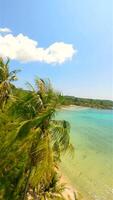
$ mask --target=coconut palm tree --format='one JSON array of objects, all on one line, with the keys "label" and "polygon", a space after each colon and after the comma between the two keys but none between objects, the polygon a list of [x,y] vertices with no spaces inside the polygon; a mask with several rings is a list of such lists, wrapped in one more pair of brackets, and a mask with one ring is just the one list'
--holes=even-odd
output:
[{"label": "coconut palm tree", "polygon": [[15,70],[10,72],[9,69],[9,59],[7,59],[6,63],[1,57],[0,59],[0,107],[2,110],[7,101],[11,93],[11,89],[12,87],[11,82],[15,81],[16,79],[17,81],[16,73],[20,70]]},{"label": "coconut palm tree", "polygon": [[[56,195],[60,198],[63,198],[61,194],[62,193],[58,194],[58,190],[52,194],[51,185],[52,180],[57,168],[60,160],[60,154],[70,148],[70,142],[69,131],[70,127],[68,122],[64,121],[59,121],[53,120],[55,112],[55,108],[57,107],[58,95],[54,91],[49,81],[40,79],[36,80],[36,90],[32,88],[31,92],[28,91],[22,99],[17,99],[11,108],[11,110],[16,117],[19,118],[19,127],[15,138],[14,143],[17,142],[19,146],[17,149],[21,152],[26,152],[26,157],[28,158],[24,162],[24,171],[23,176],[24,176],[23,180],[24,184],[23,188],[21,188],[21,200],[25,200],[29,191],[33,194],[37,194],[38,200],[40,195],[45,199],[52,199],[52,195]],[[18,179],[17,190],[19,189],[22,177],[21,176],[19,181]],[[25,164],[26,161],[26,166]],[[16,200],[16,195],[15,198]]]},{"label": "coconut palm tree", "polygon": [[[7,135],[4,131],[4,143],[0,149],[0,168],[1,182],[0,189],[2,192],[2,199],[13,200],[25,200],[28,198],[28,194],[31,195],[35,199],[41,200],[58,199],[64,199],[61,192],[64,186],[59,186],[58,182],[55,178],[60,160],[61,160],[61,153],[71,148],[70,141],[69,133],[70,127],[68,122],[64,121],[58,121],[54,120],[55,110],[57,107],[59,101],[59,97],[57,93],[53,89],[51,85],[49,80],[36,79],[36,90],[29,84],[31,91],[25,91],[21,97],[17,95],[14,99],[13,103],[7,111],[7,115],[9,115],[10,119],[13,119],[12,130]],[[9,60],[5,63],[1,58],[0,61],[0,102],[2,110],[10,95],[11,89],[11,82],[16,79],[16,71],[9,72],[8,66]]]}]

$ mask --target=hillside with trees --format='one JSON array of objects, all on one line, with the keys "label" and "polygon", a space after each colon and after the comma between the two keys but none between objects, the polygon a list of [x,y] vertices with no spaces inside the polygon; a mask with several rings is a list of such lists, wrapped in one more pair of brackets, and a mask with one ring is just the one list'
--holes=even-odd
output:
[{"label": "hillside with trees", "polygon": [[71,105],[75,105],[79,106],[88,107],[100,109],[113,109],[113,101],[109,100],[92,99],[84,98],[80,98],[72,96],[61,96],[60,99],[61,104],[64,105],[68,106]]}]

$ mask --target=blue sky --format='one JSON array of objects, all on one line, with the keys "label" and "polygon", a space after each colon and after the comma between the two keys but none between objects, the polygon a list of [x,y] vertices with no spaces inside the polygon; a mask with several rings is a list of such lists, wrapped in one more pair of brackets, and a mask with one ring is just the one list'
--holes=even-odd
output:
[{"label": "blue sky", "polygon": [[67,60],[63,63],[59,64],[59,63],[54,64],[50,63],[40,62],[39,61],[23,63],[19,61],[10,61],[11,69],[18,68],[23,69],[19,75],[19,81],[15,84],[18,86],[25,87],[25,82],[29,81],[33,84],[33,79],[37,76],[44,78],[49,77],[52,82],[54,87],[65,94],[81,97],[101,98],[108,99],[113,99],[112,92],[112,33],[112,0],[54,0],[42,1],[36,0],[21,0],[17,1],[13,0],[0,0],[0,28],[6,27],[12,30],[13,35],[17,35],[21,33],[38,42],[39,46],[46,48],[52,44],[62,42],[68,44],[72,44],[77,51],[71,60]]}]

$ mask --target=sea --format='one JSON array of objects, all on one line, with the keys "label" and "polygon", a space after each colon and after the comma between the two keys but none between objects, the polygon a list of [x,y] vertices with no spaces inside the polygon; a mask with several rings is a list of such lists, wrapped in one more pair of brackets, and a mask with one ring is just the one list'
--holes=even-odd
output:
[{"label": "sea", "polygon": [[74,156],[70,153],[66,153],[66,154],[62,156],[62,162],[61,167],[64,173],[68,178],[73,187],[77,189],[80,194],[81,198],[79,199],[88,200],[113,200],[113,110],[103,110],[88,108],[78,107],[80,108],[72,108],[67,108],[59,110],[56,115],[56,119],[65,120],[69,122],[71,127],[70,133],[71,141],[75,149]]}]

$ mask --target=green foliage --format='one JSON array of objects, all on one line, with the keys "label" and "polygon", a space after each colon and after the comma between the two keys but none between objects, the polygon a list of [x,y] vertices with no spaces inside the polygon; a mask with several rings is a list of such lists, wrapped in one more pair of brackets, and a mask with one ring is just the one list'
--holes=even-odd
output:
[{"label": "green foliage", "polygon": [[5,63],[1,57],[0,60],[0,109],[4,110],[3,109],[8,100],[11,95],[12,91],[12,87],[11,82],[17,80],[16,73],[19,71],[17,70],[16,70],[9,72],[9,68],[8,63],[9,65],[9,58]]},{"label": "green foliage", "polygon": [[[61,154],[71,148],[69,133],[70,129],[69,123],[65,121],[56,121],[54,118],[55,110],[57,107],[59,99],[59,95],[53,89],[51,85],[49,80],[45,80],[39,79],[36,80],[36,90],[29,84],[31,91],[27,91],[20,89],[15,88],[10,82],[14,79],[13,74],[14,76],[15,72],[10,73],[8,67],[9,60],[5,65],[1,59],[0,84],[1,88],[0,93],[0,98],[1,102],[5,102],[4,109],[1,106],[0,115],[0,182],[0,200],[27,200],[29,195],[34,199],[38,199],[40,200],[45,199],[49,200],[50,199],[65,199],[62,195],[62,191],[65,187],[59,183],[59,179],[57,173],[58,166],[61,159]],[[8,96],[13,95],[13,101],[11,97],[7,103],[5,97],[3,100],[2,95],[5,94],[6,96],[6,91],[8,91]],[[3,85],[4,81],[8,84],[6,89],[4,89]],[[3,72],[2,68],[6,70]]]}]

